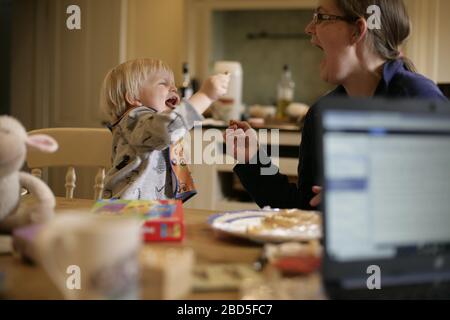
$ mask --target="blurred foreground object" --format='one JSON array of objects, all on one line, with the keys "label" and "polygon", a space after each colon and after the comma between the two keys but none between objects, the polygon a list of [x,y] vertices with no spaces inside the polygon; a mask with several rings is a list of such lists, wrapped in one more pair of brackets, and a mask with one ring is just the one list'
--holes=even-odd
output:
[{"label": "blurred foreground object", "polygon": [[234,264],[208,264],[196,266],[194,270],[194,286],[193,290],[197,292],[231,291],[239,291],[243,281],[247,281],[251,280],[254,281],[258,280],[258,281],[262,280],[262,275],[253,269],[250,265],[233,263]]},{"label": "blurred foreground object", "polygon": [[184,214],[181,200],[128,200],[113,199],[109,200],[101,200],[97,201],[91,211],[97,215],[115,217],[133,217],[139,220],[142,225],[143,237],[144,241],[150,242],[157,241],[181,241],[184,237]]},{"label": "blurred foreground object", "polygon": [[143,299],[159,299],[170,300],[183,298],[190,293],[192,285],[192,273],[194,262],[194,254],[193,250],[184,248],[172,248],[168,250],[148,247],[146,247],[141,251],[140,258],[142,287],[146,289],[141,294]]},{"label": "blurred foreground object", "polygon": [[267,259],[269,263],[279,270],[281,273],[290,275],[301,274],[306,275],[318,271],[321,265],[322,248],[318,241],[312,241],[303,243],[293,242],[289,242],[278,245],[272,244],[266,244],[264,248],[264,255]]},{"label": "blurred foreground object", "polygon": [[[0,116],[0,228],[0,232],[11,232],[14,228],[33,223],[48,221],[54,215],[55,199],[54,194],[44,182],[28,173],[19,171],[23,167],[26,156],[27,147],[35,148],[40,151],[50,153],[56,151],[58,147],[57,142],[49,136],[45,135],[32,135],[28,136],[25,129],[19,121],[12,117],[8,116]],[[24,188],[33,195],[35,202],[26,204],[22,203],[21,198],[22,188]]]},{"label": "blurred foreground object", "polygon": [[119,300],[139,298],[138,280],[139,276],[138,257],[141,241],[141,232],[140,226],[136,219],[104,217],[95,216],[83,211],[74,211],[60,214],[48,223],[42,226],[35,239],[36,254],[38,262],[45,270],[55,285],[61,292],[65,299],[115,299]]}]

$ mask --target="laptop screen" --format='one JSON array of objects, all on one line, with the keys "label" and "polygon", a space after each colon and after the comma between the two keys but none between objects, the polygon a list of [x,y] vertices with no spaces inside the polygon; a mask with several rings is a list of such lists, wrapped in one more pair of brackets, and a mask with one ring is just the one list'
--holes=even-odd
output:
[{"label": "laptop screen", "polygon": [[448,251],[450,243],[450,115],[419,114],[385,111],[325,110],[322,118],[323,136],[323,157],[325,185],[326,192],[325,203],[327,217],[326,221],[328,253],[332,259],[341,262],[361,261],[371,259],[389,259],[403,254],[420,253],[436,253],[441,250]]}]

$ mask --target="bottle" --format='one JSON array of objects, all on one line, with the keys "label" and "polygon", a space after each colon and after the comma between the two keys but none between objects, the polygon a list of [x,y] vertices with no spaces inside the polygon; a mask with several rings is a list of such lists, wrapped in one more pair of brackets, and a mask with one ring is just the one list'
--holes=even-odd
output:
[{"label": "bottle", "polygon": [[183,78],[182,84],[180,88],[181,94],[181,98],[184,99],[189,99],[193,94],[193,90],[189,71],[188,64],[189,63],[183,63],[183,64],[182,72]]},{"label": "bottle", "polygon": [[294,96],[294,92],[295,84],[292,78],[291,72],[288,65],[284,65],[282,75],[277,88],[277,112],[276,117],[280,120],[286,120],[286,110],[293,100]]}]

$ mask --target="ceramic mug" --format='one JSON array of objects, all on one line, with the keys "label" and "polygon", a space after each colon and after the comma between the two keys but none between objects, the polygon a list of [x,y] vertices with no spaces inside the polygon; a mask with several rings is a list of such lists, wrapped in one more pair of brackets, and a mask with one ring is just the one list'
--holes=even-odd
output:
[{"label": "ceramic mug", "polygon": [[84,212],[60,214],[42,228],[36,239],[36,246],[39,262],[46,271],[51,279],[63,294],[65,299],[139,299],[139,275],[138,254],[141,242],[141,229],[138,220],[120,217],[101,217]]}]

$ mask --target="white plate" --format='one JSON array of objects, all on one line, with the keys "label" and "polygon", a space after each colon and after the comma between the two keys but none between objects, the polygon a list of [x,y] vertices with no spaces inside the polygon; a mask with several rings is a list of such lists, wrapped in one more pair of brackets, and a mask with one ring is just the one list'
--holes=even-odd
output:
[{"label": "white plate", "polygon": [[278,210],[265,211],[261,210],[262,211],[246,211],[228,212],[214,215],[209,217],[208,222],[214,230],[229,235],[248,239],[259,243],[272,242],[305,241],[320,239],[322,236],[322,230],[320,225],[316,224],[310,224],[300,225],[290,228],[282,228],[266,229],[256,232],[248,232],[249,228],[253,227],[257,227],[261,225],[263,219],[266,217],[281,212]]}]

